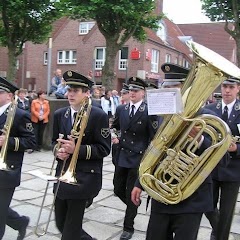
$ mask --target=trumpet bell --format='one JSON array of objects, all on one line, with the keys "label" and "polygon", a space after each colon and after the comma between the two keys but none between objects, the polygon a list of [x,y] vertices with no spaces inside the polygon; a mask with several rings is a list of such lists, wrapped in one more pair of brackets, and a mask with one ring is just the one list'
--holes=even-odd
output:
[{"label": "trumpet bell", "polygon": [[77,180],[74,175],[74,173],[70,171],[66,171],[61,177],[59,177],[58,181],[59,179],[59,181],[74,185],[78,185]]},{"label": "trumpet bell", "polygon": [[10,170],[6,163],[5,162],[1,162],[0,165],[0,170],[5,171],[10,171]]}]

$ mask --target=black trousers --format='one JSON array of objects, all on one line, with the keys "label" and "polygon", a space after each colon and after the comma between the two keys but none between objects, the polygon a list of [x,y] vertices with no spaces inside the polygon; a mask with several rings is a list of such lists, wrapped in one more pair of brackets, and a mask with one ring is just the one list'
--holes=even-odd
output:
[{"label": "black trousers", "polygon": [[[236,203],[238,195],[239,186],[240,184],[237,182],[222,182],[214,180],[213,181],[213,189],[214,207],[214,211],[212,212],[205,213],[205,214],[209,221],[215,234],[216,238],[216,240],[228,240],[230,231]],[[219,201],[219,209],[217,208],[218,204]]]},{"label": "black trousers", "polygon": [[62,237],[61,240],[91,240],[92,238],[90,235],[85,232],[82,228],[82,224],[86,202],[88,200],[80,199],[74,199],[62,200],[57,197],[55,203],[55,215],[56,223],[58,230],[62,233]]},{"label": "black trousers", "polygon": [[6,189],[0,189],[0,239],[2,239],[4,235],[5,231],[5,226],[7,222],[9,206],[14,192],[15,188],[8,188]]},{"label": "black trousers", "polygon": [[137,206],[132,203],[131,198],[131,192],[138,177],[138,169],[136,168],[125,168],[117,166],[116,165],[113,182],[114,186],[114,192],[127,206],[125,214],[123,230],[130,232],[134,232],[134,220],[137,214]]},{"label": "black trousers", "polygon": [[146,240],[196,240],[197,238],[199,228],[202,216],[202,213],[195,213],[189,214],[191,213],[181,214],[168,214],[151,212],[150,218],[148,226]]},{"label": "black trousers", "polygon": [[36,139],[36,150],[40,149],[42,147],[43,137],[44,130],[46,126],[46,123],[42,122],[44,121],[40,121],[37,123],[33,123],[35,137]]}]

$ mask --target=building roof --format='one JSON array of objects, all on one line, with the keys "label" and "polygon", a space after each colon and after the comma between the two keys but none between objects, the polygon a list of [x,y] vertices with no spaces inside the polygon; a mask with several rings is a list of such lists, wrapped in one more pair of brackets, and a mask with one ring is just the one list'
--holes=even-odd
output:
[{"label": "building roof", "polygon": [[181,30],[185,36],[192,36],[193,40],[194,41],[210,49],[219,54],[230,61],[234,63],[236,63],[236,55],[235,57],[236,47],[235,41],[224,29],[224,23],[214,22],[212,23],[205,23],[183,24],[178,24],[178,26]]}]

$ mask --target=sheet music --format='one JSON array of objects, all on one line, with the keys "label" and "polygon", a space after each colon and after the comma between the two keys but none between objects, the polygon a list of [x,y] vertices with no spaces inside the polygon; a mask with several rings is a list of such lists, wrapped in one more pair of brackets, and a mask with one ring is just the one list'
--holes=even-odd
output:
[{"label": "sheet music", "polygon": [[176,88],[172,88],[174,89],[161,89],[147,90],[147,94],[148,114],[151,115],[155,115],[174,114],[182,113],[183,109],[181,95],[180,90]]},{"label": "sheet music", "polygon": [[39,170],[34,170],[27,172],[32,175],[40,178],[47,181],[57,181],[58,179],[54,176],[48,175],[44,173]]}]

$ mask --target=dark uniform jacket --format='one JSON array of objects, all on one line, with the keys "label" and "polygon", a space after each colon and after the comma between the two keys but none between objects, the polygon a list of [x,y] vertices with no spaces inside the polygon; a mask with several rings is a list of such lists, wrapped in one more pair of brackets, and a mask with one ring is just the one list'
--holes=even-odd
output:
[{"label": "dark uniform jacket", "polygon": [[20,101],[19,97],[17,100],[17,104],[18,108],[20,108],[26,111],[30,112],[31,108],[31,107],[30,104],[31,106],[29,99],[24,99],[24,105],[22,101]]},{"label": "dark uniform jacket", "polygon": [[[85,199],[92,198],[96,196],[100,190],[102,185],[102,174],[103,158],[107,156],[110,152],[111,141],[107,115],[98,107],[92,106],[86,129],[83,136],[81,146],[79,151],[77,163],[76,168],[76,176],[78,185],[73,185],[61,182],[58,193],[58,197],[62,199]],[[71,135],[70,134],[72,128],[71,111],[70,107],[66,107],[58,110],[54,113],[53,136],[53,143],[56,147],[56,141],[59,137],[59,133],[64,134],[64,139],[67,139],[67,135]],[[63,162],[62,160],[58,160],[56,172],[56,176],[59,176],[61,171]],[[66,163],[65,170],[67,169],[71,160],[72,156],[71,154]]]},{"label": "dark uniform jacket", "polygon": [[121,167],[130,168],[138,168],[142,157],[145,151],[153,137],[158,127],[158,116],[148,116],[147,105],[144,101],[142,103],[133,117],[130,120],[129,113],[129,108],[130,104],[119,105],[116,110],[115,117],[113,122],[112,127],[119,131],[120,129],[120,141],[118,145],[118,149],[116,155],[117,165]]},{"label": "dark uniform jacket", "polygon": [[[17,108],[16,111],[13,122],[10,132],[7,150],[6,159],[7,166],[10,168],[10,171],[0,171],[0,188],[11,188],[16,187],[20,185],[21,171],[22,164],[24,155],[24,151],[27,149],[34,149],[36,142],[31,120],[30,119],[30,114],[27,112]],[[3,129],[7,116],[8,108],[0,117],[0,129]]]},{"label": "dark uniform jacket", "polygon": [[[218,165],[214,170],[212,173],[212,178],[216,180],[230,182],[240,182],[240,143],[237,143],[237,151],[233,153],[229,153],[230,155],[230,159],[227,165],[223,165],[219,164]],[[231,112],[228,120],[227,123],[231,130],[233,136],[240,136],[240,101],[236,99],[236,101]],[[219,102],[218,103],[214,103],[206,106],[205,108],[207,108],[213,111],[220,117],[222,117],[222,104],[223,103]]]},{"label": "dark uniform jacket", "polygon": [[[211,211],[213,210],[212,189],[212,183],[211,176],[208,176],[206,179],[194,193],[188,198],[184,200],[177,204],[171,204],[167,205],[165,204],[152,199],[152,211],[154,212],[170,214],[194,213],[201,213]],[[197,154],[201,154],[206,148],[210,146],[209,138],[205,137],[203,142],[201,146],[196,153]],[[211,114],[215,115],[212,111],[203,109],[201,109],[197,114],[197,115],[202,114]],[[137,181],[136,186],[139,186],[139,181],[138,183]]]}]

